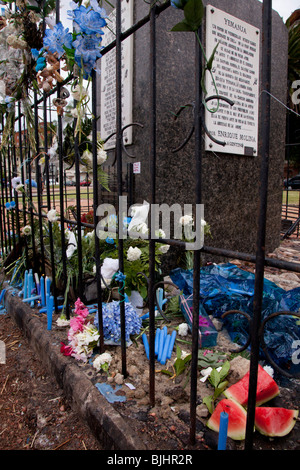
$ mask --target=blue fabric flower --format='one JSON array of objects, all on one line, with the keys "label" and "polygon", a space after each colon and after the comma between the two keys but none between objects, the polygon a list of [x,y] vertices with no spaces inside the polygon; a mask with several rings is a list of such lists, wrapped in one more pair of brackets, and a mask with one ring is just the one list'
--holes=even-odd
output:
[{"label": "blue fabric flower", "polygon": [[90,8],[87,8],[82,5],[72,11],[68,11],[69,17],[73,20],[74,24],[74,30],[78,33],[83,33],[88,35],[95,34],[105,34],[100,30],[107,24],[104,18],[100,14],[100,13]]},{"label": "blue fabric flower", "polygon": [[106,241],[106,243],[110,244],[114,244],[115,242],[113,238],[111,237],[107,237],[105,241]]},{"label": "blue fabric flower", "polygon": [[64,28],[61,22],[59,22],[51,29],[46,29],[45,34],[43,41],[44,47],[49,49],[48,50],[53,53],[58,52],[58,58],[62,57],[65,52],[64,46],[69,49],[72,48],[72,35],[69,31],[69,28]]},{"label": "blue fabric flower", "polygon": [[184,9],[185,5],[187,4],[188,0],[171,0],[171,6],[172,6],[178,9]]},{"label": "blue fabric flower", "polygon": [[35,68],[36,72],[37,72],[44,69],[46,66],[46,59],[43,57],[41,57],[37,59],[36,66]]},{"label": "blue fabric flower", "polygon": [[72,44],[75,50],[74,57],[75,61],[79,68],[83,68],[84,72],[84,78],[88,77],[91,73],[92,69],[96,66],[97,59],[101,57],[100,49],[101,37],[98,37],[98,35],[90,35],[84,36],[78,35],[76,39]]},{"label": "blue fabric flower", "polygon": [[5,203],[5,207],[7,210],[11,210],[15,208],[16,206],[16,202],[14,201],[9,201],[11,202],[7,202]]}]

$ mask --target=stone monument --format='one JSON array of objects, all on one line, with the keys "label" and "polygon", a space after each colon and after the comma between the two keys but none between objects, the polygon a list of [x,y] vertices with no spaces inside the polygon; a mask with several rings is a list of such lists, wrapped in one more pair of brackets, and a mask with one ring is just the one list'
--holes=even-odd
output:
[{"label": "stone monument", "polygon": [[[204,217],[211,227],[213,238],[205,241],[206,245],[255,254],[260,178],[260,136],[261,68],[262,3],[257,0],[239,1],[212,0],[203,2],[206,8],[203,24],[203,43],[208,55],[216,43],[219,42],[213,67],[216,85],[220,94],[233,100],[234,106],[222,101],[216,114],[205,113],[205,122],[212,135],[219,140],[226,141],[226,146],[218,145],[203,134],[202,196],[204,207]],[[160,204],[193,204],[196,177],[194,167],[194,135],[182,149],[176,151],[189,133],[193,124],[192,103],[195,98],[195,35],[188,32],[171,32],[171,28],[183,18],[183,11],[170,7],[160,14],[157,20],[157,186],[156,202]],[[124,152],[124,170],[128,161],[136,165],[134,201],[138,203],[149,200],[149,23],[134,33],[124,52],[124,95],[127,100],[123,105],[124,116],[132,122],[143,124],[143,128],[132,126],[125,142],[127,151],[136,158],[131,159]],[[285,152],[285,129],[286,111],[278,101],[285,102],[287,87],[287,52],[288,36],[286,27],[277,12],[273,11],[272,58],[272,93],[277,100],[271,99],[271,121],[268,211],[266,245],[266,252],[274,250],[280,243],[282,189],[282,180]],[[122,6],[128,8],[129,21],[136,23],[149,12],[149,5],[141,0],[123,0]],[[103,103],[103,91],[109,85],[102,69],[101,94]],[[208,76],[207,85],[209,94],[214,94],[214,88]],[[114,158],[113,143],[109,148],[109,164]],[[105,110],[100,102],[102,130]],[[209,102],[209,108],[213,107],[215,103]],[[180,109],[180,114],[176,120],[175,116]]]}]

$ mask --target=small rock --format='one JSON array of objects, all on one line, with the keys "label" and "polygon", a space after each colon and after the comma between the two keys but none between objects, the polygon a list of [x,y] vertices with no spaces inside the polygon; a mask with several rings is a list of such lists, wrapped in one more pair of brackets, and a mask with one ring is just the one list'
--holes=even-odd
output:
[{"label": "small rock", "polygon": [[207,406],[203,404],[201,404],[196,407],[196,413],[199,418],[207,418],[209,413]]},{"label": "small rock", "polygon": [[121,385],[123,384],[124,380],[124,376],[121,374],[119,373],[118,372],[114,378],[115,383]]},{"label": "small rock", "polygon": [[230,368],[228,376],[228,381],[229,379],[230,383],[234,383],[241,379],[249,370],[250,366],[250,362],[249,360],[238,355],[231,361],[230,362]]},{"label": "small rock", "polygon": [[132,365],[128,367],[128,372],[129,376],[131,376],[138,375],[139,373],[139,369],[136,367],[138,366]]},{"label": "small rock", "polygon": [[167,396],[171,398],[175,401],[186,400],[188,396],[186,392],[182,386],[178,385],[179,386],[172,387],[165,390],[165,396]]},{"label": "small rock", "polygon": [[136,391],[135,389],[134,397],[138,399],[144,398],[146,395],[146,394],[145,390],[141,389],[137,389]]}]

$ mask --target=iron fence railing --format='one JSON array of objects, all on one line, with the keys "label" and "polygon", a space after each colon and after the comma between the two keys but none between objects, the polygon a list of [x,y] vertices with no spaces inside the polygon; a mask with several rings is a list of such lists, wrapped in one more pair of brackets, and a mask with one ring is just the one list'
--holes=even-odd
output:
[{"label": "iron fence railing", "polygon": [[[118,225],[122,222],[118,206],[121,196],[125,193],[130,196],[130,203],[134,202],[132,165],[124,168],[122,134],[121,72],[122,64],[121,46],[123,41],[149,23],[149,53],[150,60],[149,83],[149,108],[147,125],[150,130],[149,164],[150,184],[149,203],[156,204],[156,151],[157,117],[156,92],[159,85],[156,80],[156,18],[170,7],[170,1],[159,4],[154,2],[148,14],[123,33],[121,29],[121,1],[116,1],[116,39],[101,51],[102,56],[114,49],[116,54],[116,165],[106,170],[109,174],[113,173],[111,191],[107,192],[100,187],[97,171],[81,176],[78,136],[74,141],[73,177],[68,176],[65,164],[63,127],[61,114],[56,115],[50,102],[54,95],[60,100],[65,87],[73,76],[60,83],[49,92],[44,92],[41,97],[34,91],[32,101],[35,147],[33,152],[31,139],[28,133],[20,103],[16,104],[14,128],[7,145],[0,154],[1,199],[0,210],[0,239],[2,256],[9,258],[13,252],[20,257],[21,241],[24,245],[24,265],[28,268],[33,262],[35,271],[43,275],[51,271],[55,309],[58,310],[62,292],[68,291],[68,260],[66,254],[68,246],[65,230],[61,229],[60,253],[55,252],[52,221],[44,214],[55,208],[61,227],[71,226],[76,228],[78,265],[77,290],[79,298],[84,299],[84,276],[82,262],[82,230],[96,230],[100,220],[95,211],[101,201],[112,202],[117,209]],[[268,174],[270,110],[270,94],[262,93],[261,135],[261,180],[260,205],[256,255],[205,246],[200,250],[194,250],[192,349],[190,402],[190,442],[195,443],[196,427],[197,378],[200,278],[201,253],[208,253],[216,256],[251,261],[255,266],[255,291],[253,316],[250,326],[251,351],[249,399],[247,413],[247,427],[245,449],[251,449],[253,445],[253,434],[258,361],[261,337],[261,318],[264,265],[300,272],[300,265],[265,257],[265,244]],[[202,119],[202,95],[201,82],[203,55],[197,40],[195,54],[194,156],[193,163],[197,180],[193,204],[201,204],[202,134],[205,129]],[[157,285],[155,281],[155,246],[158,240],[149,236],[149,281],[148,288],[149,310],[149,384],[150,406],[155,405],[155,301]],[[272,0],[263,0],[262,88],[267,91],[270,87],[271,33]],[[95,237],[94,257],[96,268],[98,326],[100,335],[100,351],[104,350],[103,335],[101,269],[99,239]],[[93,168],[97,168],[97,100],[98,86],[96,72],[92,71],[92,116],[91,123]],[[126,328],[124,302],[120,302],[121,328],[122,373],[127,376],[127,359],[125,335]],[[57,122],[55,133],[57,141],[58,168],[52,165],[49,152],[53,144],[52,121],[54,115]],[[186,246],[185,242],[173,239],[159,239],[159,243],[172,245],[184,250]],[[124,272],[122,236],[118,241],[119,271]],[[13,179],[20,177],[19,184],[25,185],[27,180],[27,194],[18,191],[10,184]],[[22,235],[22,227],[32,227],[30,245]],[[120,296],[124,295],[124,284],[120,280],[119,287]],[[56,281],[57,269],[61,272],[59,289]],[[65,301],[66,315],[70,317],[69,302]],[[2,115],[2,130],[7,116]],[[10,210],[7,203],[13,203],[14,210]],[[90,181],[91,185],[83,185],[83,181]],[[200,27],[197,35],[201,36],[202,32]],[[91,210],[93,217],[87,218]]]}]

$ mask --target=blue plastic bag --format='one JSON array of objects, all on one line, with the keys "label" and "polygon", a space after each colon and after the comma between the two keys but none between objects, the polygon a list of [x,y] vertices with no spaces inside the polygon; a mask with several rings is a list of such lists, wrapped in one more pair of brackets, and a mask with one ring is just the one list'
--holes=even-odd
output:
[{"label": "blue plastic bag", "polygon": [[[253,312],[253,306],[255,274],[242,270],[235,265],[230,263],[216,265],[212,265],[201,268],[200,285],[200,300],[207,313],[215,317],[220,318],[222,314],[230,310],[239,310],[246,313],[252,318]],[[279,315],[265,324],[264,335],[264,341],[273,360],[279,365],[283,364],[291,360],[293,352],[293,343],[300,339],[300,333],[299,318],[283,315]],[[264,284],[262,308],[262,320],[266,318],[272,313],[283,311],[299,312],[300,306],[300,288],[286,291],[267,279],[264,279]],[[247,319],[241,315],[228,315],[224,320],[224,325],[227,329],[232,340],[240,345],[246,344],[249,334],[249,324]],[[171,280],[188,296],[193,294],[193,271],[177,268],[170,273]]]}]

